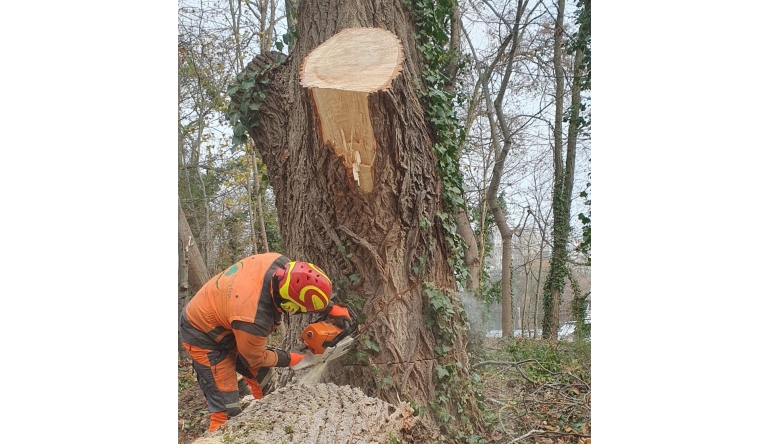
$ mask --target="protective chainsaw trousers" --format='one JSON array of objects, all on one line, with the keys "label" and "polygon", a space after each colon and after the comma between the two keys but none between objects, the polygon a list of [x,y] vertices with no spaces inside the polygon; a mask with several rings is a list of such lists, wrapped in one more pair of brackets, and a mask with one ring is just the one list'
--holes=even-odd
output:
[{"label": "protective chainsaw trousers", "polygon": [[241,412],[237,377],[237,373],[241,374],[249,386],[255,399],[261,399],[263,394],[261,385],[256,381],[263,379],[270,369],[269,367],[262,367],[255,375],[248,367],[235,348],[228,350],[210,350],[184,343],[185,348],[191,356],[198,383],[207,401],[208,409],[212,413],[211,426],[218,428],[224,421],[217,423],[222,415],[213,416],[216,412],[226,414],[225,419],[234,417]]}]

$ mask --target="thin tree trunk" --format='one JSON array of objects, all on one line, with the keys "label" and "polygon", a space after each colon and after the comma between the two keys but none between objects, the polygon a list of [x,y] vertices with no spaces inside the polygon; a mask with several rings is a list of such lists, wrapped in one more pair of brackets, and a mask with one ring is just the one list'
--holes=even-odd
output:
[{"label": "thin tree trunk", "polygon": [[457,221],[457,228],[458,232],[463,239],[465,243],[464,259],[466,267],[468,268],[469,276],[466,283],[466,291],[473,293],[475,297],[479,297],[481,272],[481,264],[479,252],[475,235],[469,221],[468,215],[466,209],[458,209],[455,214]]},{"label": "thin tree trunk", "polygon": [[262,208],[262,201],[260,187],[260,179],[259,170],[257,162],[257,154],[256,143],[252,140],[250,140],[251,149],[250,152],[251,158],[255,192],[256,199],[257,199],[256,203],[257,219],[259,224],[262,247],[262,252],[269,252],[270,249],[267,238]]},{"label": "thin tree trunk", "polygon": [[544,286],[543,301],[544,316],[543,323],[543,338],[548,339],[555,339],[559,326],[559,308],[564,287],[566,274],[566,252],[569,229],[569,202],[568,198],[571,194],[571,175],[565,173],[562,150],[562,121],[564,117],[563,105],[564,101],[564,74],[562,53],[563,33],[564,0],[558,0],[558,8],[555,26],[554,53],[553,61],[554,65],[556,85],[555,98],[554,139],[553,155],[554,171],[553,211],[554,215],[553,234],[553,246],[549,272]]},{"label": "thin tree trunk", "polygon": [[[250,231],[252,238],[252,249],[253,253],[269,251],[261,202],[259,172],[257,164],[257,151],[255,141],[249,139],[246,144],[246,151],[250,157],[254,179],[253,194],[256,199],[256,205],[252,198],[250,185],[246,185],[249,192],[248,208],[250,220]],[[259,16],[260,24],[259,34],[260,38],[260,49],[262,53],[269,51],[272,40],[272,34],[275,24],[275,5],[274,0],[270,2],[271,10],[269,24],[267,17],[267,11],[268,5],[266,0],[258,4],[259,11],[254,11],[248,2],[247,6],[254,14]],[[245,67],[241,47],[240,28],[242,13],[242,6],[240,0],[229,0],[231,23],[231,30],[235,40],[236,62],[237,69],[242,72]],[[262,249],[257,247],[257,237],[255,229],[257,223],[259,227]],[[233,2],[237,2],[237,6]]]},{"label": "thin tree trunk", "polygon": [[[581,104],[581,86],[583,82],[583,64],[584,52],[582,46],[576,47],[573,69],[573,77],[571,87],[571,96],[567,146],[567,163],[568,175],[567,180],[571,185],[574,181],[574,170]],[[573,301],[571,305],[573,318],[577,325],[576,335],[580,338],[584,336],[586,332],[585,322],[587,301],[587,294],[577,291],[573,296]],[[590,21],[580,25],[578,38],[590,34]],[[569,186],[567,190],[567,201],[571,204],[573,186]],[[585,13],[590,14],[590,0],[584,2]],[[571,213],[569,207],[566,212]]]},{"label": "thin tree trunk", "polygon": [[[474,232],[470,224],[470,219],[468,215],[467,208],[456,208],[455,214],[457,229],[465,244],[463,258],[469,274],[465,287],[465,290],[472,293],[477,299],[480,295],[480,286],[482,265],[476,237]],[[461,27],[461,17],[458,5],[455,3],[453,6],[453,14],[450,23],[451,28],[449,45],[451,58],[447,71],[447,76],[450,80],[446,85],[445,90],[452,93],[455,91],[457,74],[459,67],[459,63]],[[465,202],[464,194],[463,198]]]},{"label": "thin tree trunk", "polygon": [[211,276],[196,241],[193,236],[186,218],[181,206],[179,204],[179,237],[183,244],[187,254],[188,262],[190,295],[193,295],[209,280]]},{"label": "thin tree trunk", "polygon": [[[189,300],[208,280],[210,276],[199,250],[194,240],[188,223],[180,203],[178,205],[178,282],[178,304],[177,323],[182,311]],[[181,338],[178,339],[179,355],[180,358],[188,356],[182,345]]]},{"label": "thin tree trunk", "polygon": [[538,266],[538,272],[537,274],[534,298],[533,297],[534,303],[533,315],[534,323],[534,335],[537,339],[538,322],[537,324],[538,310],[538,306],[540,283],[542,279],[542,267],[544,259],[545,237],[545,233],[544,230],[541,234],[541,238],[539,255]]},{"label": "thin tree trunk", "polygon": [[251,184],[247,181],[245,187],[247,191],[248,204],[247,205],[248,209],[249,221],[249,229],[251,249],[251,254],[255,254],[258,252],[257,245],[257,240],[254,225],[255,227],[256,221],[253,212],[254,212],[252,208],[253,197],[251,189]]},{"label": "thin tree trunk", "polygon": [[[187,261],[188,261],[184,243],[180,237],[178,240],[178,310],[177,317],[181,316],[181,312],[189,299],[189,279]],[[178,338],[178,355],[179,359],[185,358],[189,355],[183,346],[180,335]]]},{"label": "thin tree trunk", "polygon": [[[492,212],[501,235],[503,245],[502,264],[503,273],[501,285],[502,289],[502,336],[506,337],[512,334],[511,276],[510,272],[511,252],[510,243],[515,230],[511,229],[502,210],[498,204],[497,199],[505,161],[512,145],[512,134],[502,109],[502,100],[505,94],[513,69],[514,57],[518,49],[520,22],[527,3],[522,0],[518,0],[515,22],[511,33],[500,48],[495,61],[484,71],[480,73],[480,80],[487,109],[487,115],[490,125],[492,141],[496,154],[495,164],[493,169],[492,180],[486,194],[485,198]],[[493,103],[490,95],[488,83],[493,70],[501,59],[505,64],[505,71],[497,97]],[[502,133],[502,144],[497,129]],[[510,44],[510,50],[506,52],[507,45]],[[471,47],[473,53],[475,58],[475,50]],[[477,65],[480,63],[476,58]]]}]

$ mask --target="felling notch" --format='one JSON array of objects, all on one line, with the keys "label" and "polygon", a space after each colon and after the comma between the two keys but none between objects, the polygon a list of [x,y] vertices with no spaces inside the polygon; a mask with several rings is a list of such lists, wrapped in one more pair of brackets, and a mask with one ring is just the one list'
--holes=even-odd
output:
[{"label": "felling notch", "polygon": [[389,89],[393,79],[401,72],[404,56],[400,41],[393,33],[381,28],[347,28],[333,36],[312,51],[304,60],[300,73],[301,85],[309,89],[320,124],[321,137],[324,142],[334,147],[335,154],[343,157],[344,163],[363,192],[371,192],[373,188],[373,164],[377,149],[369,112],[368,97],[371,92]]}]

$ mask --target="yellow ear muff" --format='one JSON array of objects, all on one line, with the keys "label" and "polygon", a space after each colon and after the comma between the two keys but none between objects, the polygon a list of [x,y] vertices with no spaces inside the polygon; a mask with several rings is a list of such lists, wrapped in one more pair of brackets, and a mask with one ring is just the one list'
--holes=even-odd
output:
[{"label": "yellow ear muff", "polygon": [[301,311],[301,307],[297,304],[295,302],[289,301],[284,301],[280,303],[282,310],[289,313],[294,313],[298,311]]}]

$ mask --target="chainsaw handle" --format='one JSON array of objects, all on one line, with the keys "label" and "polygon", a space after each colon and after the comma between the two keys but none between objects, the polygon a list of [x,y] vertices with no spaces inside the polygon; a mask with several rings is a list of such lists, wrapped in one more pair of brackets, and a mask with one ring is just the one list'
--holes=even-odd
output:
[{"label": "chainsaw handle", "polygon": [[357,330],[357,323],[347,318],[340,317],[332,319],[332,322],[339,327],[343,329],[343,332],[338,335],[330,342],[329,346],[332,347],[337,345],[344,338],[349,336]]}]

